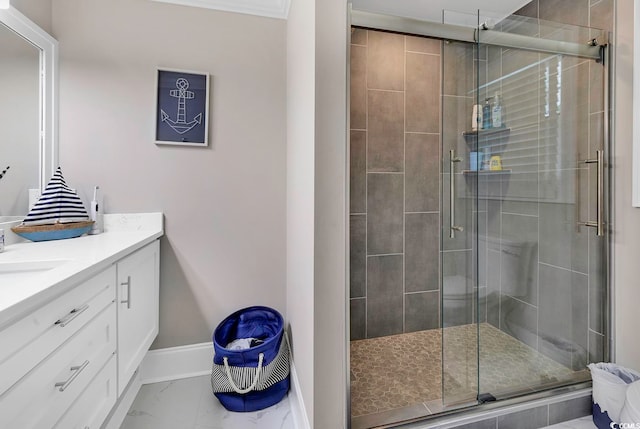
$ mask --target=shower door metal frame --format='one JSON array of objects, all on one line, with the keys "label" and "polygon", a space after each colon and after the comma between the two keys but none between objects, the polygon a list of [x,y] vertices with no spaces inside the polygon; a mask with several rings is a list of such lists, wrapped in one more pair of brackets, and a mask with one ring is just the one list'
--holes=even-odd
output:
[{"label": "shower door metal frame", "polygon": [[[482,26],[475,28],[370,12],[353,9],[349,3],[347,22],[348,28],[354,27],[465,42],[480,43],[480,32],[482,32],[482,44],[506,47],[587,58],[604,63],[604,90],[603,151],[602,159],[604,195],[601,203],[603,212],[599,229],[603,228],[605,236],[603,262],[607,265],[604,267],[605,299],[603,304],[604,318],[604,331],[608,337],[604,345],[604,361],[612,361],[615,357],[613,291],[613,247],[611,242],[613,211],[613,184],[612,162],[614,151],[612,144],[615,133],[611,126],[614,119],[614,113],[612,108],[615,83],[610,80],[616,70],[613,61],[615,49],[611,33],[606,33],[607,40],[594,40],[584,44],[557,41],[496,31]],[[584,381],[490,403],[481,403],[461,409],[453,409],[431,416],[436,418],[449,416],[469,409],[485,410],[489,411],[504,406],[509,406],[535,399],[540,399],[591,387],[591,382]],[[346,393],[346,412],[347,427],[351,427],[350,398],[350,388],[349,323],[346,327],[346,364],[347,368]],[[347,34],[347,88],[349,87],[350,49],[350,30]],[[347,269],[346,312],[349,321],[349,278]],[[430,417],[408,419],[397,424],[422,421]],[[347,94],[347,112],[351,98]],[[347,252],[349,249],[349,239],[347,234]],[[350,155],[347,148],[347,160]]]},{"label": "shower door metal frame", "polygon": [[562,54],[598,60],[602,58],[601,46],[608,41],[596,41],[596,44],[582,44],[545,39],[511,33],[504,33],[500,31],[490,29],[482,25],[478,28],[469,27],[452,24],[444,24],[435,22],[369,12],[358,10],[351,10],[351,25],[359,27],[409,34],[462,42],[480,43],[480,31],[482,35],[482,44],[536,51],[545,53]]}]

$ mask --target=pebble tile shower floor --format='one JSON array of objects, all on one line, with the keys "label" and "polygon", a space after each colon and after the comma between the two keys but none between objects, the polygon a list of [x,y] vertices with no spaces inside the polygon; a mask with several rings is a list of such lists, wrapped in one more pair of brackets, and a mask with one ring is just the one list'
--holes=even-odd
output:
[{"label": "pebble tile shower floor", "polygon": [[[478,383],[477,358],[476,349],[478,330],[476,324],[422,331],[363,340],[352,341],[350,346],[351,358],[351,416],[356,417],[378,413],[423,403],[433,412],[434,405],[440,403],[442,398],[442,344],[444,335],[445,351],[445,396],[448,400],[458,397],[474,398]],[[495,395],[504,392],[531,389],[565,380],[585,377],[584,371],[576,372],[558,363],[489,324],[483,323],[479,325],[480,345],[480,383],[482,392],[489,392]]]}]

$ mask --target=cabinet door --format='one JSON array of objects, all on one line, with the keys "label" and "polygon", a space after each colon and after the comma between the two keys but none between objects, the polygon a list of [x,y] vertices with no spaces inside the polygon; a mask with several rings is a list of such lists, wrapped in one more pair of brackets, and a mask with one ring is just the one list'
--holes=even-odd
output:
[{"label": "cabinet door", "polygon": [[128,382],[141,362],[158,332],[159,292],[159,243],[157,240],[125,258],[117,263],[118,293],[118,395],[121,395]]}]

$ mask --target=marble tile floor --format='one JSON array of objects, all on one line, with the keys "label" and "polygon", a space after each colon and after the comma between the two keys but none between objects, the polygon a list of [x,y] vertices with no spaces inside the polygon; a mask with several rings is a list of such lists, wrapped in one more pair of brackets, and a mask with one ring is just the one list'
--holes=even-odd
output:
[{"label": "marble tile floor", "polygon": [[586,416],[580,418],[568,421],[545,427],[544,429],[598,429],[593,422],[592,416]]},{"label": "marble tile floor", "polygon": [[278,404],[260,411],[244,413],[236,413],[227,411],[211,393],[210,376],[203,376],[165,382],[143,385],[135,399],[120,429],[248,429],[252,428],[267,429],[295,429],[288,396]]}]

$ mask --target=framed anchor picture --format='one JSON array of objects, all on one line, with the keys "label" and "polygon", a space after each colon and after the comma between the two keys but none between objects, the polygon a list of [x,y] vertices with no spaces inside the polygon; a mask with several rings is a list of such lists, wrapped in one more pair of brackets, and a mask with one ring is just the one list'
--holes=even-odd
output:
[{"label": "framed anchor picture", "polygon": [[155,132],[155,144],[163,144],[207,147],[208,142],[209,85],[210,81],[208,73],[192,71],[164,69],[158,68],[156,79],[156,109]]}]

